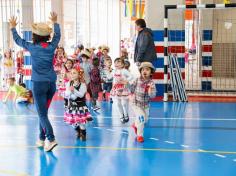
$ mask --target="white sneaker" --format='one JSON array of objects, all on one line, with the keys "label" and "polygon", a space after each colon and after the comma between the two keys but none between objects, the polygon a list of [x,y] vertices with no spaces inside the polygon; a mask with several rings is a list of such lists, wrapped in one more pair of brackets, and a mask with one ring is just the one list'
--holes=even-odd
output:
[{"label": "white sneaker", "polygon": [[43,148],[45,144],[45,142],[41,140],[39,140],[36,142],[36,146],[39,148]]},{"label": "white sneaker", "polygon": [[47,145],[46,147],[45,145],[44,151],[49,152],[51,151],[58,145],[56,141],[54,140],[53,142],[49,142]]}]

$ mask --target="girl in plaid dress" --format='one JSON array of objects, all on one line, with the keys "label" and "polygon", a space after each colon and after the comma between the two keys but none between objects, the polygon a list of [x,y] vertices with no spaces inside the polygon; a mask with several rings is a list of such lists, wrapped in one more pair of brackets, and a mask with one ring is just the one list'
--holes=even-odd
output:
[{"label": "girl in plaid dress", "polygon": [[65,98],[68,99],[68,103],[65,107],[64,121],[69,124],[76,130],[77,134],[77,138],[79,138],[84,141],[86,140],[86,126],[85,126],[87,122],[92,120],[92,118],[88,108],[86,104],[86,100],[85,96],[87,91],[87,89],[86,85],[84,81],[84,71],[81,69],[72,68],[71,73],[71,77],[70,81],[66,84]]}]

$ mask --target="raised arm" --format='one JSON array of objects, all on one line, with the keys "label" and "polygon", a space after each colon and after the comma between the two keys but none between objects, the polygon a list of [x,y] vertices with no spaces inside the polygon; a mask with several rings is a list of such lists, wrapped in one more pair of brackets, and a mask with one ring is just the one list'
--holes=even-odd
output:
[{"label": "raised arm", "polygon": [[57,14],[55,12],[51,12],[51,17],[49,18],[52,22],[54,26],[54,33],[51,43],[51,45],[55,48],[57,47],[61,37],[60,27],[58,23],[57,22]]},{"label": "raised arm", "polygon": [[13,38],[17,45],[19,45],[21,47],[25,48],[26,50],[30,50],[29,49],[32,44],[32,43],[26,41],[20,37],[16,30],[17,22],[17,18],[13,16],[14,17],[11,17],[9,21],[11,30],[12,32]]}]

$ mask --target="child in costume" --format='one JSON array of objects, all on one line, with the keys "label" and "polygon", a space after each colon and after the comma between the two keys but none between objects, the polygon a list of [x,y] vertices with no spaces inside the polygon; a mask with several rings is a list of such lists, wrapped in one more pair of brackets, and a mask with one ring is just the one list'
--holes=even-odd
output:
[{"label": "child in costume", "polygon": [[70,81],[66,84],[65,98],[68,99],[68,103],[65,107],[64,121],[69,124],[73,126],[77,133],[77,137],[84,141],[86,140],[86,124],[87,122],[92,120],[92,118],[88,108],[86,104],[86,100],[85,96],[86,96],[87,89],[86,85],[84,81],[84,71],[81,69],[72,68],[71,73],[71,77]]},{"label": "child in costume", "polygon": [[110,48],[109,47],[104,45],[103,47],[102,45],[102,56],[100,58],[100,68],[103,69],[105,67],[104,62],[107,57],[110,57],[108,54],[110,50]]},{"label": "child in costume", "polygon": [[115,70],[112,71],[112,74],[109,75],[108,78],[109,79],[113,78],[113,86],[111,92],[111,96],[115,99],[116,99],[118,105],[119,111],[121,115],[120,119],[122,123],[127,123],[129,120],[128,108],[129,104],[129,100],[130,90],[128,85],[132,83],[133,79],[133,77],[130,72],[125,69],[124,66],[124,60],[120,58],[116,58],[114,62],[115,64]]},{"label": "child in costume", "polygon": [[63,47],[57,47],[56,52],[54,56],[53,65],[54,65],[54,69],[57,75],[61,75],[60,74],[63,68],[63,64],[67,61],[67,57],[65,51]]},{"label": "child in costume", "polygon": [[8,78],[7,81],[9,88],[8,92],[6,96],[3,101],[5,103],[6,103],[11,93],[14,93],[14,97],[13,101],[17,103],[27,102],[28,103],[33,103],[32,91],[28,90],[22,86],[16,84],[15,82],[15,78]]},{"label": "child in costume", "polygon": [[97,106],[97,101],[99,96],[99,92],[101,92],[101,81],[100,72],[98,66],[99,68],[99,60],[98,58],[94,58],[92,62],[93,62],[93,67],[90,73],[90,80],[91,80],[90,84],[90,88],[92,95],[92,107],[94,111],[96,111],[100,109],[101,108]]},{"label": "child in costume", "polygon": [[92,69],[92,65],[90,61],[91,54],[90,53],[86,48],[85,50],[81,52],[82,63],[78,64],[80,65],[78,66],[84,70],[84,76],[85,82],[87,86],[87,91],[90,96],[91,97],[92,97],[92,93],[90,87],[90,73]]},{"label": "child in costume", "polygon": [[[112,67],[112,61],[110,57],[106,57],[104,62],[105,66],[104,69],[101,70],[101,77],[103,84],[103,99],[106,100],[106,95],[108,92],[109,94],[112,88],[112,86],[113,78],[109,79],[108,78],[112,71],[111,65]],[[110,102],[112,103],[113,101],[111,97],[110,98]]]},{"label": "child in costume", "polygon": [[13,51],[9,50],[5,52],[4,55],[4,59],[2,60],[2,64],[1,69],[3,81],[3,86],[6,87],[7,83],[7,79],[10,78],[15,77],[15,67],[14,62],[12,56],[12,52]]},{"label": "child in costume", "polygon": [[74,64],[73,60],[69,59],[67,59],[62,68],[60,76],[58,88],[60,97],[61,96],[64,97],[64,94],[66,87],[67,82],[69,82],[70,74],[71,71],[74,66]]},{"label": "child in costume", "polygon": [[132,91],[134,94],[134,107],[135,117],[136,115],[135,121],[132,126],[134,129],[137,136],[137,138],[136,138],[138,142],[143,142],[144,140],[143,136],[144,130],[144,124],[148,121],[149,111],[150,105],[149,104],[150,98],[154,98],[156,95],[156,89],[155,84],[151,78],[152,74],[156,71],[153,65],[149,62],[144,62],[140,65],[139,70],[141,75],[134,83],[132,87]]},{"label": "child in costume", "polygon": [[18,52],[17,53],[16,63],[17,67],[17,76],[19,77],[18,82],[18,84],[22,84],[23,82],[24,68],[24,61],[23,50],[22,50]]}]

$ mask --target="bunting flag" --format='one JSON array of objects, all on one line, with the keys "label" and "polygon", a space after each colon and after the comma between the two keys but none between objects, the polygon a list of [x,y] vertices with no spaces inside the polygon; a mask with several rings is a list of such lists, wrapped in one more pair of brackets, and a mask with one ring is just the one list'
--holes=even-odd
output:
[{"label": "bunting flag", "polygon": [[136,16],[135,14],[136,18],[140,18],[140,2],[139,2],[137,3],[136,4],[136,8],[135,6],[136,10]]},{"label": "bunting flag", "polygon": [[224,4],[230,4],[231,3],[230,0],[224,0]]},{"label": "bunting flag", "polygon": [[138,5],[137,5],[139,9],[137,12],[138,12],[139,17],[137,18],[142,18],[142,12],[141,14],[142,4],[142,0],[140,0]]},{"label": "bunting flag", "polygon": [[143,4],[141,0],[141,4],[140,14],[140,18],[144,18],[145,16],[145,4],[144,2]]},{"label": "bunting flag", "polygon": [[125,17],[131,17],[131,20],[135,20],[139,18],[144,18],[144,14],[145,4],[144,0],[125,0],[123,1],[125,6],[124,13]]},{"label": "bunting flag", "polygon": [[132,13],[132,17],[136,17],[136,1],[134,0],[133,2]]},{"label": "bunting flag", "polygon": [[129,16],[127,14],[127,0],[124,1],[125,6],[124,15],[125,17]]},{"label": "bunting flag", "polygon": [[133,7],[133,0],[128,0],[129,14],[130,17],[132,17]]}]

